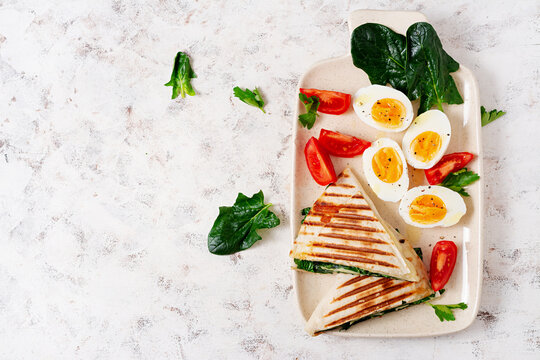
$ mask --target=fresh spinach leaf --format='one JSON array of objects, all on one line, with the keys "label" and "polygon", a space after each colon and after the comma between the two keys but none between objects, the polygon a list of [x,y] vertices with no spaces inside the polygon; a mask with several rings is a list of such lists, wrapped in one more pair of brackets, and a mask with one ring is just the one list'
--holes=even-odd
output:
[{"label": "fresh spinach leaf", "polygon": [[307,113],[299,115],[299,120],[303,127],[307,127],[308,129],[312,128],[315,122],[318,115],[317,111],[320,104],[319,98],[314,95],[308,98],[304,93],[299,93],[299,97],[301,101],[304,105]]},{"label": "fresh spinach leaf", "polygon": [[506,114],[506,112],[504,111],[500,111],[495,109],[490,111],[491,112],[486,112],[484,106],[481,106],[481,125],[484,126],[492,122],[502,116]]},{"label": "fresh spinach leaf", "polygon": [[457,192],[463,196],[469,196],[469,194],[465,191],[464,187],[480,179],[479,175],[475,173],[464,168],[456,172],[450,173],[444,180],[441,185]]},{"label": "fresh spinach leaf", "polygon": [[459,64],[443,50],[441,42],[432,26],[424,21],[409,26],[406,37],[397,33],[383,25],[370,23],[359,26],[353,32],[351,39],[351,53],[354,65],[366,71],[372,84],[391,85],[396,89],[405,93],[413,100],[420,99],[418,114],[427,111],[435,104],[442,110],[442,103],[455,104],[462,104],[463,100],[450,73],[459,70]]},{"label": "fresh spinach leaf", "polygon": [[419,247],[415,248],[414,249],[414,250],[421,260],[423,260],[423,253],[421,248]]},{"label": "fresh spinach leaf", "polygon": [[311,209],[311,207],[307,207],[301,210],[301,215],[303,215],[304,216],[302,220],[301,221],[302,225],[303,224],[307,216]]},{"label": "fresh spinach leaf", "polygon": [[441,322],[445,321],[455,321],[455,317],[453,313],[452,309],[463,309],[461,310],[467,309],[468,305],[462,302],[458,304],[444,305],[436,305],[429,303],[427,304],[430,305],[435,311],[435,313]]},{"label": "fresh spinach leaf", "polygon": [[256,87],[253,91],[247,89],[243,90],[238,86],[233,88],[234,95],[238,98],[243,102],[247,104],[258,108],[265,113],[264,107],[265,103],[260,93]]},{"label": "fresh spinach leaf", "polygon": [[353,274],[363,275],[370,276],[382,277],[396,279],[393,277],[376,273],[370,272],[366,270],[355,267],[337,264],[321,262],[306,260],[294,259],[297,269],[315,273],[328,274],[338,273]]},{"label": "fresh spinach leaf", "polygon": [[409,99],[420,99],[418,114],[425,112],[435,105],[442,111],[442,103],[455,104],[462,104],[463,100],[450,73],[459,70],[459,64],[444,51],[440,40],[436,32],[432,26],[425,22],[419,22],[410,26],[407,31],[407,69],[406,73]]},{"label": "fresh spinach leaf", "polygon": [[224,206],[219,208],[219,213],[208,236],[208,248],[211,253],[219,255],[226,255],[250,248],[255,242],[261,239],[256,230],[260,229],[277,227],[281,222],[275,214],[268,210],[272,204],[265,204],[263,192],[259,191],[250,198],[240,192],[233,206],[229,207]]},{"label": "fresh spinach leaf", "polygon": [[372,84],[376,84],[385,85],[390,84],[396,89],[406,93],[408,89],[407,85],[406,70],[406,38],[383,25],[371,23],[366,23],[356,28],[353,32],[351,38],[351,52],[354,65],[362,69],[367,73]]},{"label": "fresh spinach leaf", "polygon": [[189,58],[186,54],[182,52],[178,52],[175,58],[173,69],[170,81],[164,85],[173,87],[172,98],[173,99],[177,98],[179,94],[185,99],[186,94],[192,96],[196,94],[190,82],[192,78],[196,78],[195,74],[191,67]]}]

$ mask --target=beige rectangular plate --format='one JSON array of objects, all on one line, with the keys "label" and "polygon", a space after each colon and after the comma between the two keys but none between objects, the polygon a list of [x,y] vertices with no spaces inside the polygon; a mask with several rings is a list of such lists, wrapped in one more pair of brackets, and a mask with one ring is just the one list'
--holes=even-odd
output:
[{"label": "beige rectangular plate", "polygon": [[[362,337],[389,337],[428,336],[452,333],[468,327],[475,319],[478,309],[481,286],[482,254],[483,181],[482,158],[478,155],[467,167],[480,174],[481,180],[466,188],[471,197],[465,198],[467,213],[458,224],[448,228],[419,229],[406,225],[398,214],[398,203],[385,202],[379,199],[365,183],[360,156],[352,159],[332,157],[337,174],[348,166],[352,167],[373,200],[382,217],[406,235],[414,247],[421,247],[424,254],[424,263],[429,264],[432,248],[436,242],[445,239],[454,241],[459,249],[458,259],[451,279],[446,286],[446,293],[434,303],[450,304],[462,302],[468,303],[469,309],[456,311],[456,322],[440,322],[432,308],[426,305],[420,305],[357,324],[346,331],[333,330],[329,333],[341,336]],[[372,141],[384,136],[393,138],[401,144],[402,133],[395,134],[383,133],[367,126],[358,119],[351,106],[347,113],[338,116],[321,114],[312,130],[303,129],[296,120],[294,127],[295,150],[293,164],[293,186],[291,226],[293,239],[297,236],[301,219],[301,209],[311,206],[325,189],[313,181],[307,168],[303,152],[305,144],[311,136],[318,137],[321,127],[353,135]],[[459,71],[452,74],[463,97],[465,104],[443,106],[451,122],[452,136],[447,153],[466,151],[479,155],[481,151],[479,98],[477,83],[470,70],[461,65]],[[353,94],[360,88],[371,84],[367,76],[361,69],[354,67],[350,54],[342,57],[323,61],[310,68],[300,81],[299,87],[333,90]],[[308,319],[321,298],[333,282],[332,275],[295,272],[295,284],[299,307],[304,319]],[[371,22],[383,24],[404,35],[409,25],[419,21],[428,21],[423,14],[416,12],[400,12],[361,10],[350,14],[349,31],[364,23]],[[410,168],[411,187],[426,184],[423,171]],[[296,117],[305,110],[303,105],[299,102]]]}]

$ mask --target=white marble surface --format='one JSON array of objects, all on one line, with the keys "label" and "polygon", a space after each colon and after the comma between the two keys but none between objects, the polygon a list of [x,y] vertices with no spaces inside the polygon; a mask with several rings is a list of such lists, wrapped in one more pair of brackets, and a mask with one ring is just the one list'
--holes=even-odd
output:
[{"label": "white marble surface", "polygon": [[[0,358],[5,359],[351,359],[362,358],[491,359],[540,358],[540,253],[538,244],[539,192],[539,24],[539,1],[262,1],[43,1],[0,0]],[[291,160],[291,130],[298,78],[313,62],[348,52],[347,13],[358,8],[421,10],[426,14],[437,30],[448,52],[476,73],[484,106],[506,109],[509,114],[483,129],[486,191],[484,287],[480,315],[470,328],[454,335],[419,339],[347,339],[324,336],[311,338],[303,332],[288,267]],[[208,253],[205,239],[220,205],[230,205],[239,191],[251,194],[262,188],[283,223],[280,227],[264,233],[264,239],[248,251],[222,258]],[[174,54],[181,49],[190,53],[198,78],[192,82],[200,95],[183,100],[170,101],[171,89],[162,86],[169,78]],[[232,98],[232,86],[260,87],[267,101],[267,115]]]}]

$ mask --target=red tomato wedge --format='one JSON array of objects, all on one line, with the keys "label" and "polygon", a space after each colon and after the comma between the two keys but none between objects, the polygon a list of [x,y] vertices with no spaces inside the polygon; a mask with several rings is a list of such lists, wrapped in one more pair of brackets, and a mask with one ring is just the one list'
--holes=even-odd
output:
[{"label": "red tomato wedge", "polygon": [[334,182],[337,180],[334,168],[329,155],[323,147],[319,143],[315,137],[312,137],[307,143],[305,147],[304,152],[308,168],[314,180],[320,185],[324,186]]},{"label": "red tomato wedge", "polygon": [[439,162],[431,168],[425,170],[425,175],[427,180],[430,185],[434,185],[439,184],[451,173],[459,170],[463,168],[472,160],[474,156],[472,153],[464,152],[460,152],[458,153],[454,153],[443,156]]},{"label": "red tomato wedge", "polygon": [[432,253],[430,268],[430,277],[432,289],[435,291],[442,289],[447,283],[451,276],[456,262],[458,249],[454,242],[450,241],[440,241],[435,244]]},{"label": "red tomato wedge", "polygon": [[329,154],[340,157],[351,158],[362,154],[371,144],[370,142],[360,139],[350,135],[347,135],[325,129],[321,129],[319,137],[319,144],[326,149]]},{"label": "red tomato wedge", "polygon": [[300,92],[304,94],[308,97],[315,95],[319,98],[320,104],[318,108],[319,112],[328,114],[339,115],[345,113],[348,109],[350,105],[351,101],[351,95],[349,94],[339,92],[323,90],[313,89],[309,89],[299,88]]}]

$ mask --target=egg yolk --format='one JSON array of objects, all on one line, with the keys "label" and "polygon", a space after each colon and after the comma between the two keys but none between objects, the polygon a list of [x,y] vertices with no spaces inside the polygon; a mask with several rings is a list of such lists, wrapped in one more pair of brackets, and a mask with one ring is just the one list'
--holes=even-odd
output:
[{"label": "egg yolk", "polygon": [[409,215],[412,221],[421,224],[432,224],[436,223],[440,221],[445,217],[447,210],[444,202],[438,197],[434,195],[422,195],[414,199],[410,206],[409,211]]},{"label": "egg yolk", "polygon": [[391,147],[384,147],[375,153],[372,159],[372,167],[376,176],[381,180],[386,183],[393,183],[399,180],[403,173],[403,164],[400,157],[396,151],[396,150]]},{"label": "egg yolk", "polygon": [[405,106],[398,100],[390,98],[383,98],[374,103],[372,107],[371,114],[374,121],[387,128],[396,128],[401,126],[405,118],[406,112]]},{"label": "egg yolk", "polygon": [[431,131],[425,131],[417,136],[411,143],[411,151],[416,159],[420,161],[425,163],[433,160],[438,153],[441,147],[442,143],[441,137],[438,133]]}]

